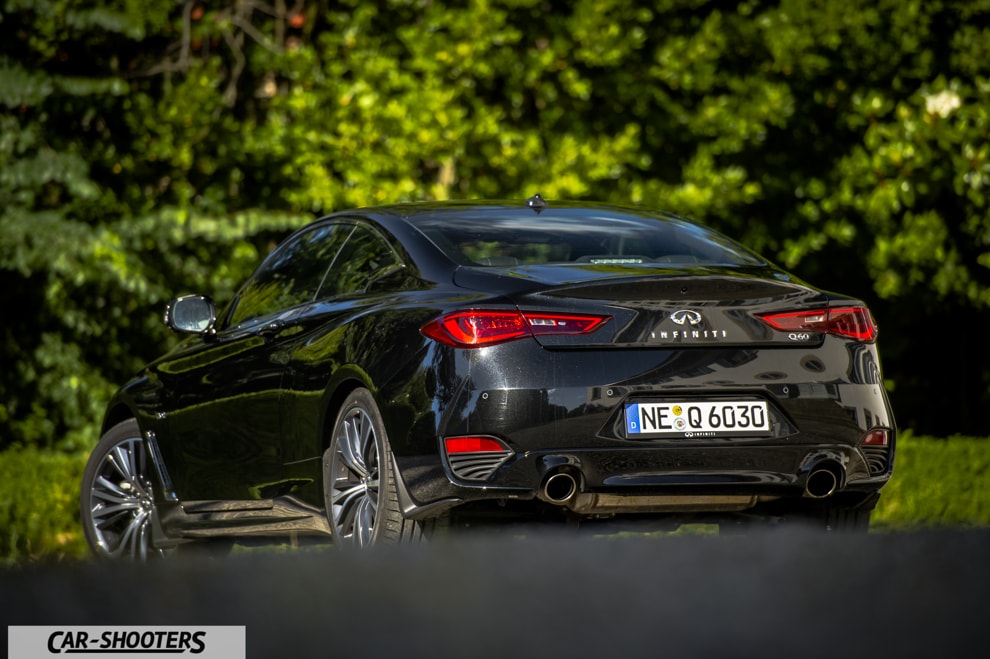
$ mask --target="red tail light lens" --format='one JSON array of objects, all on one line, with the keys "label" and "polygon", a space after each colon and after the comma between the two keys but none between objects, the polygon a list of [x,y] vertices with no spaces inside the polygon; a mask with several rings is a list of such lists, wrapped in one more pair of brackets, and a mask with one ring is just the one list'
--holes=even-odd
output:
[{"label": "red tail light lens", "polygon": [[444,440],[446,452],[449,454],[491,452],[504,452],[508,450],[503,444],[494,438],[482,436],[463,436],[461,437],[449,437]]},{"label": "red tail light lens", "polygon": [[420,330],[425,336],[447,345],[462,348],[484,347],[517,339],[539,335],[577,335],[591,333],[608,320],[610,316],[562,314],[510,311],[467,310],[449,313],[426,324]]},{"label": "red tail light lens", "polygon": [[861,306],[844,307],[782,313],[761,314],[757,316],[776,329],[789,332],[823,332],[868,343],[875,341],[877,334],[877,327],[868,309]]},{"label": "red tail light lens", "polygon": [[869,311],[863,307],[847,307],[849,308],[830,309],[828,324],[830,333],[848,337],[865,342],[871,342],[876,339],[877,327]]},{"label": "red tail light lens", "polygon": [[425,325],[421,330],[424,335],[445,344],[457,347],[478,347],[500,343],[531,335],[522,315],[516,312],[476,311],[465,311],[452,313],[441,317]]},{"label": "red tail light lens", "polygon": [[865,446],[870,446],[885,447],[889,445],[889,432],[885,429],[874,429],[865,435],[861,443]]}]

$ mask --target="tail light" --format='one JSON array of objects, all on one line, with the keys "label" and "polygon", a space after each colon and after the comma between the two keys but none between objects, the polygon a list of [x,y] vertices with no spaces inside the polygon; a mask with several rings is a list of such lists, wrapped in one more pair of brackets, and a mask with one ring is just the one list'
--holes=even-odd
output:
[{"label": "tail light", "polygon": [[758,317],[775,329],[790,332],[822,332],[866,343],[875,342],[877,334],[877,327],[868,308],[861,306],[842,307],[780,313],[759,314]]},{"label": "tail light", "polygon": [[612,316],[544,313],[509,310],[465,310],[446,314],[426,324],[420,329],[424,335],[446,345],[461,348],[472,348],[489,346],[521,338],[545,335],[576,335],[592,333]]}]

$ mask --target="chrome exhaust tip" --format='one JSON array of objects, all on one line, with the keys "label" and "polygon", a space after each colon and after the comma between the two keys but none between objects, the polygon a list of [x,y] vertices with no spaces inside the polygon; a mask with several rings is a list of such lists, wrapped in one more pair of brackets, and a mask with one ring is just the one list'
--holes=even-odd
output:
[{"label": "chrome exhaust tip", "polygon": [[823,467],[814,469],[808,476],[805,485],[805,495],[811,498],[815,498],[819,499],[831,496],[837,492],[840,486],[840,476],[834,467]]},{"label": "chrome exhaust tip", "polygon": [[578,483],[574,476],[567,472],[559,471],[546,478],[540,490],[540,498],[548,502],[555,504],[562,505],[566,503],[578,493]]}]

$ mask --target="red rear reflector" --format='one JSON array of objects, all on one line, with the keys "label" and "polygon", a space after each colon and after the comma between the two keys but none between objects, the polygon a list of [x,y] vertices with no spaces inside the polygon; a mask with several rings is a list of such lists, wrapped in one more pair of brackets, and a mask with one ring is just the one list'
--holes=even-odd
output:
[{"label": "red rear reflector", "polygon": [[867,433],[861,443],[865,446],[878,446],[883,447],[888,446],[889,440],[889,434],[887,430],[883,429],[875,429]]},{"label": "red rear reflector", "polygon": [[782,313],[764,314],[757,316],[777,330],[792,332],[823,332],[868,343],[876,340],[877,328],[868,309],[861,306],[853,306]]},{"label": "red rear reflector", "polygon": [[421,329],[423,335],[450,346],[465,348],[488,346],[534,335],[576,335],[591,333],[611,317],[603,316],[510,311],[467,310],[449,313],[426,324]]},{"label": "red rear reflector", "polygon": [[509,450],[497,440],[489,437],[477,437],[469,436],[467,437],[458,437],[444,438],[445,446],[447,454],[486,452],[504,452]]}]

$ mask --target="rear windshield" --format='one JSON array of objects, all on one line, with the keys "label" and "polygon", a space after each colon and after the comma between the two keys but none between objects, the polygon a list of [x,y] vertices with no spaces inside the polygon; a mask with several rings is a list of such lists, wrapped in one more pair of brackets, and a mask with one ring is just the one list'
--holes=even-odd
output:
[{"label": "rear windshield", "polygon": [[670,217],[613,213],[600,210],[571,209],[556,212],[509,214],[492,211],[468,211],[455,214],[420,215],[409,219],[429,238],[454,261],[462,265],[499,266],[557,263],[586,263],[602,265],[625,265],[650,264],[763,265],[764,261],[750,251],[721,234],[689,221]]}]

